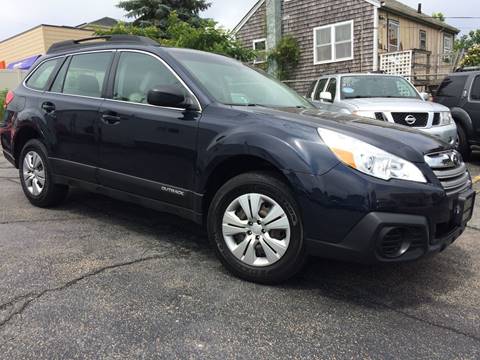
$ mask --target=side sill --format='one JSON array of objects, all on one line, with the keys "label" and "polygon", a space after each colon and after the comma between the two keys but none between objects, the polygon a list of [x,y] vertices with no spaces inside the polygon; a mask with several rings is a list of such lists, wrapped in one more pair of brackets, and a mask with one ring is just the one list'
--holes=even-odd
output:
[{"label": "side sill", "polygon": [[64,176],[58,175],[54,175],[54,179],[55,183],[78,187],[91,192],[101,194],[118,200],[132,203],[155,210],[172,214],[194,222],[200,225],[203,225],[203,214],[184,208],[157,200],[150,199],[145,197],[114,189],[100,185]]}]

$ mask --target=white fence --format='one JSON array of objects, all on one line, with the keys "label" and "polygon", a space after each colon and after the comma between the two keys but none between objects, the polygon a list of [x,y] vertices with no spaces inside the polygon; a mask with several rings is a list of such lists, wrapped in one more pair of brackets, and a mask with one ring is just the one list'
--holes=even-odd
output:
[{"label": "white fence", "polygon": [[0,91],[6,89],[10,89],[8,90],[14,89],[22,82],[25,77],[27,73],[28,72],[17,70],[2,70],[4,69],[0,70]]}]

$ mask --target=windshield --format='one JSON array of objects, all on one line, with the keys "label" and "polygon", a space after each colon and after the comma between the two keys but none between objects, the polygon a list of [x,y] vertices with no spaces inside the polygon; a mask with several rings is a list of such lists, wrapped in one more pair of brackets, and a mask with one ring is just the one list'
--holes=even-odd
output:
[{"label": "windshield", "polygon": [[404,98],[419,99],[419,95],[413,86],[408,81],[401,77],[393,76],[381,76],[369,75],[367,76],[346,76],[342,77],[341,86],[341,98],[344,99],[367,98]]},{"label": "windshield", "polygon": [[183,52],[179,50],[174,50],[180,53],[175,57],[206,89],[218,102],[228,105],[247,106],[259,106],[285,108],[290,108],[294,107],[303,108],[313,108],[311,104],[287,86],[276,80],[235,60],[221,56],[203,53]]}]

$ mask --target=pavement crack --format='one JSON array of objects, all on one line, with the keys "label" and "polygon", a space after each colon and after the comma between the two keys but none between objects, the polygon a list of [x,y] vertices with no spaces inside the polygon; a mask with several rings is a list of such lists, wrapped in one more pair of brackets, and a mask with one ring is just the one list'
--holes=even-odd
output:
[{"label": "pavement crack", "polygon": [[125,267],[148,261],[164,258],[168,253],[169,252],[158,254],[133,260],[126,262],[118,263],[102,267],[84,274],[57,287],[46,289],[39,292],[32,292],[18,296],[5,303],[0,304],[0,311],[6,310],[10,307],[15,307],[20,301],[21,305],[13,311],[8,314],[4,319],[0,321],[0,329],[9,323],[14,317],[23,313],[31,303],[50,293],[62,291],[67,289],[86,279],[100,274],[106,271],[118,268]]},{"label": "pavement crack", "polygon": [[84,217],[68,217],[64,218],[59,218],[45,219],[25,220],[4,221],[0,221],[0,225],[5,225],[21,223],[36,223],[47,222],[64,221],[79,220],[83,220],[86,218]]},{"label": "pavement crack", "polygon": [[416,321],[421,322],[430,326],[438,328],[452,332],[458,335],[464,336],[473,340],[480,342],[480,337],[460,330],[450,326],[444,325],[428,320],[424,319],[420,317],[398,309],[388,304],[378,300],[376,300],[374,295],[366,291],[363,291],[357,288],[357,291],[365,296],[364,300],[372,304],[372,305],[379,306],[403,316]]}]

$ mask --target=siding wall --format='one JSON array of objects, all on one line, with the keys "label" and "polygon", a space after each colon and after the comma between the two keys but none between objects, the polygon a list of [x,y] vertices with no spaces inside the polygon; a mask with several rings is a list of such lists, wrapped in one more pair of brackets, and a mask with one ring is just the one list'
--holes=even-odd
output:
[{"label": "siding wall", "polygon": [[[364,72],[373,70],[373,38],[374,16],[374,6],[362,0],[346,0],[342,1],[330,0],[319,1],[315,0],[291,0],[283,3],[282,9],[283,19],[283,35],[291,34],[299,41],[301,52],[300,62],[297,67],[291,74],[291,78],[287,83],[302,94],[306,92],[310,82],[322,75],[340,72]],[[314,65],[313,38],[313,29],[317,27],[354,19],[354,60]],[[237,38],[243,42],[246,47],[252,47],[252,40],[265,37],[266,10],[264,4],[258,10],[237,33]]]},{"label": "siding wall", "polygon": [[84,38],[93,35],[93,31],[89,30],[77,29],[63,27],[47,26],[42,25],[10,39],[0,42],[0,61],[5,61],[7,65],[13,62],[17,61],[36,55],[45,54],[49,47],[55,42],[63,41],[67,40]]},{"label": "siding wall", "polygon": [[45,48],[43,40],[43,30],[41,26],[15,37],[0,43],[0,61],[5,61],[7,65],[10,63],[24,59],[28,57],[45,53]]},{"label": "siding wall", "polygon": [[444,32],[438,29],[425,24],[413,21],[408,18],[389,13],[382,9],[379,13],[379,53],[387,52],[388,47],[388,21],[389,19],[398,21],[400,25],[400,51],[420,48],[420,30],[426,31],[427,35],[427,50],[432,52],[433,55],[441,54],[443,51],[443,36]]},{"label": "siding wall", "polygon": [[43,27],[44,41],[46,51],[54,43],[67,40],[76,40],[93,36],[95,31],[90,30],[55,27]]}]

